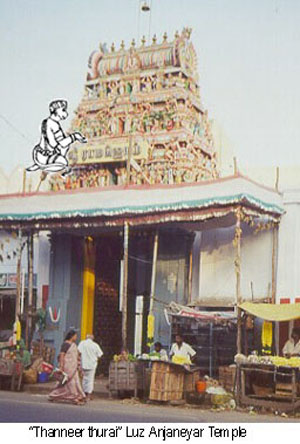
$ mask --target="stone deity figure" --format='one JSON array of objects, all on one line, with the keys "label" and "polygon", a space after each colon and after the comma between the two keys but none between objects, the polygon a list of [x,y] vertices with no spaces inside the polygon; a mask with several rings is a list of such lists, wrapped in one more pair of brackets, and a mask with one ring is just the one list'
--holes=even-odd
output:
[{"label": "stone deity figure", "polygon": [[152,77],[147,77],[146,80],[146,90],[147,92],[151,92],[152,90]]},{"label": "stone deity figure", "polygon": [[124,95],[126,92],[126,85],[123,79],[121,79],[119,85],[119,93],[120,95]]},{"label": "stone deity figure", "polygon": [[180,71],[178,74],[178,76],[175,81],[176,86],[179,87],[184,87],[185,80],[184,80],[182,72]]},{"label": "stone deity figure", "polygon": [[180,169],[176,169],[174,173],[175,175],[175,183],[178,184],[182,183],[182,177],[183,171]]},{"label": "stone deity figure", "polygon": [[139,79],[134,79],[133,82],[132,88],[132,92],[135,94],[139,92],[140,92],[140,83]]},{"label": "stone deity figure", "polygon": [[155,184],[156,182],[156,172],[155,168],[153,164],[151,164],[149,168],[149,174],[150,180],[150,184]]},{"label": "stone deity figure", "polygon": [[99,88],[99,92],[98,94],[100,99],[102,100],[106,98],[106,88],[103,83],[100,83]]},{"label": "stone deity figure", "polygon": [[132,116],[128,113],[129,114],[126,114],[124,127],[124,131],[127,135],[130,132],[132,124]]},{"label": "stone deity figure", "polygon": [[175,81],[171,73],[170,72],[167,76],[167,87],[171,88],[175,86]]},{"label": "stone deity figure", "polygon": [[116,97],[118,94],[118,87],[116,82],[111,82],[111,97]]},{"label": "stone deity figure", "polygon": [[163,87],[163,73],[159,72],[157,73],[156,84],[156,88],[157,90],[161,90]]},{"label": "stone deity figure", "polygon": [[157,78],[158,77],[154,76],[152,78],[152,90],[156,90],[157,88]]}]

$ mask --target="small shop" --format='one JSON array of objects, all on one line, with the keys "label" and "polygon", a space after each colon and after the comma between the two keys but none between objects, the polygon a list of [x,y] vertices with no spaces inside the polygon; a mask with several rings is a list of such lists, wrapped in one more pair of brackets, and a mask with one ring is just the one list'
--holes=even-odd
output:
[{"label": "small shop", "polygon": [[235,366],[228,367],[233,362],[236,351],[236,327],[237,321],[235,312],[227,312],[203,311],[173,302],[165,304],[164,312],[171,329],[170,344],[175,344],[177,335],[183,335],[185,342],[194,350],[195,355],[192,361],[179,353],[171,357],[164,351],[162,355],[153,344],[147,343],[152,351],[138,355],[123,353],[115,356],[109,367],[109,387],[111,396],[120,396],[130,392],[136,397],[142,397],[154,402],[164,402],[179,403],[184,402],[203,403],[210,393],[220,395],[222,400],[229,402],[233,397]]},{"label": "small shop", "polygon": [[[174,303],[165,308],[172,327],[172,343],[177,333],[184,334],[185,339],[197,353],[193,363],[167,358],[161,360],[160,356],[154,352],[142,355],[138,358],[133,355],[118,355],[110,365],[109,378],[109,387],[112,396],[131,392],[135,395],[145,397],[151,401],[170,402],[185,402],[200,403],[208,400],[211,405],[232,408],[237,404],[242,407],[251,408],[263,408],[280,413],[295,413],[300,406],[300,355],[283,356],[276,353],[275,332],[280,322],[295,321],[300,319],[300,304],[279,305],[268,303],[257,303],[245,302],[239,306],[242,312],[241,353],[236,353],[238,345],[230,340],[230,330],[234,331],[232,337],[236,340],[237,318],[235,313],[207,312]],[[254,328],[257,318],[262,321],[262,328]],[[224,349],[217,353],[217,347]]]},{"label": "small shop", "polygon": [[257,352],[248,355],[240,354],[236,355],[235,360],[237,364],[237,397],[238,401],[241,405],[267,408],[279,412],[295,412],[300,406],[300,355],[282,356],[282,350],[278,350],[278,345],[274,339],[276,328],[281,322],[294,321],[300,318],[300,304],[257,304],[246,302],[240,305],[246,319],[248,317],[257,318],[263,320],[261,339],[261,352],[259,356]]}]

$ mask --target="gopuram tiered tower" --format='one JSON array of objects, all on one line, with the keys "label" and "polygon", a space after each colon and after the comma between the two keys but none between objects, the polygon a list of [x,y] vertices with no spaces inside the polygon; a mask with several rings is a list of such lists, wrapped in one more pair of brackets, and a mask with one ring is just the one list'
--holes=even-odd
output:
[{"label": "gopuram tiered tower", "polygon": [[52,190],[132,184],[174,184],[198,182],[218,177],[217,163],[210,123],[207,112],[202,105],[198,80],[196,52],[190,38],[191,30],[185,28],[180,35],[176,33],[173,41],[169,42],[165,32],[160,43],[154,35],[151,45],[146,46],[144,37],[139,48],[133,40],[128,50],[122,41],[119,51],[112,43],[110,51],[103,45],[91,54],[84,95],[76,111],[76,116],[72,124],[72,130],[83,132],[89,143],[73,148],[69,154],[70,163],[73,168],[72,174],[64,181],[59,176],[52,176],[50,183]]}]

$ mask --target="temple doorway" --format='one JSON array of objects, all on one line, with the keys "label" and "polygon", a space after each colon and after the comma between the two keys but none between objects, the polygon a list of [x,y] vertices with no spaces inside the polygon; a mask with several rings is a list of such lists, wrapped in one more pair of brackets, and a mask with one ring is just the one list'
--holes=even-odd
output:
[{"label": "temple doorway", "polygon": [[96,342],[101,346],[104,354],[100,361],[97,372],[107,374],[108,372],[109,364],[112,359],[114,354],[119,354],[122,346],[121,328],[122,324],[122,314],[119,308],[120,261],[122,256],[122,238],[117,234],[97,238],[96,243],[96,257],[95,272],[96,276],[95,289],[94,328],[94,334]]}]

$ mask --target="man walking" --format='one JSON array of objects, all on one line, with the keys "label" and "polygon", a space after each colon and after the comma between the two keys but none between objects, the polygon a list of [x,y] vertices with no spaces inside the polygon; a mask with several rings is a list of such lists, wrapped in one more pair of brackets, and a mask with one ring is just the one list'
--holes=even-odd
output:
[{"label": "man walking", "polygon": [[83,378],[82,385],[88,401],[90,400],[94,388],[94,384],[95,374],[99,358],[103,355],[103,353],[100,347],[94,340],[94,335],[88,334],[85,340],[81,341],[78,347],[78,349],[81,354],[81,362],[83,373]]}]

